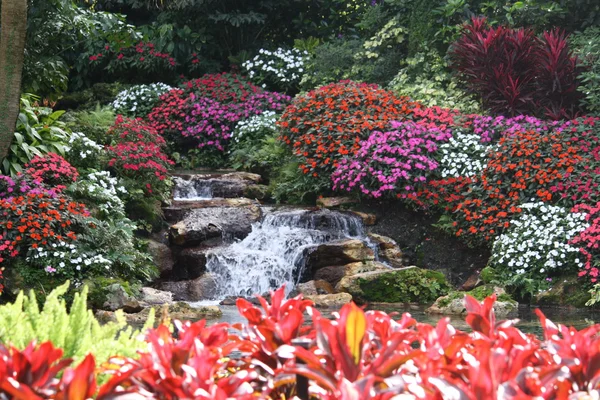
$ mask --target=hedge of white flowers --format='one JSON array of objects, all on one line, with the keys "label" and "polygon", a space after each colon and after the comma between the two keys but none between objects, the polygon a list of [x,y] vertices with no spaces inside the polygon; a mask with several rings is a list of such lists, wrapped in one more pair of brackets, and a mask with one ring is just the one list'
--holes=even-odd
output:
[{"label": "hedge of white flowers", "polygon": [[262,140],[266,136],[271,135],[277,131],[276,123],[279,117],[274,111],[266,111],[259,115],[252,116],[251,118],[238,122],[232,132],[231,141],[234,145],[243,142],[258,140]]},{"label": "hedge of white flowers", "polygon": [[473,134],[458,132],[454,132],[452,138],[444,144],[440,145],[439,149],[441,156],[440,164],[441,174],[443,178],[456,177],[466,177],[479,175],[484,168],[487,162],[487,153],[490,147],[489,145],[482,144],[480,136]]},{"label": "hedge of white flowers", "polygon": [[118,196],[127,194],[127,190],[123,186],[119,185],[117,178],[111,176],[108,171],[100,171],[98,172],[92,172],[79,178],[69,189],[76,197],[82,197],[93,201],[97,208],[107,216],[114,217],[118,216],[125,217],[125,206],[123,200]]},{"label": "hedge of white flowers", "polygon": [[586,221],[585,214],[579,213],[573,213],[568,209],[541,202],[529,202],[520,206],[523,211],[518,218],[511,221],[509,227],[504,234],[500,235],[493,244],[491,263],[503,271],[512,274],[531,274],[548,276],[562,269],[571,269],[576,271],[584,267],[584,263],[578,247],[572,246],[569,243],[576,235],[586,229],[589,225]]},{"label": "hedge of white flowers", "polygon": [[260,85],[267,86],[273,90],[286,91],[297,87],[304,73],[305,65],[308,55],[307,51],[302,51],[295,49],[287,49],[279,48],[274,51],[263,49],[259,50],[259,54],[250,60],[246,61],[241,65],[250,80]]},{"label": "hedge of white flowers", "polygon": [[26,259],[26,261],[37,265],[41,265],[48,274],[58,274],[77,281],[79,277],[83,277],[92,269],[98,271],[99,269],[106,270],[110,269],[112,262],[100,254],[93,252],[87,252],[79,247],[75,244],[61,241],[44,247],[39,246],[36,250],[31,250],[31,254]]},{"label": "hedge of white flowers", "polygon": [[103,152],[103,146],[88,138],[85,134],[78,132],[73,132],[65,149],[66,157],[71,164],[77,168],[93,168],[97,167],[99,158]]},{"label": "hedge of white flowers", "polygon": [[154,107],[157,103],[161,95],[164,94],[173,89],[171,86],[163,83],[155,83],[147,85],[137,85],[122,91],[118,94],[112,104],[112,107],[116,113],[132,117],[145,117]]}]

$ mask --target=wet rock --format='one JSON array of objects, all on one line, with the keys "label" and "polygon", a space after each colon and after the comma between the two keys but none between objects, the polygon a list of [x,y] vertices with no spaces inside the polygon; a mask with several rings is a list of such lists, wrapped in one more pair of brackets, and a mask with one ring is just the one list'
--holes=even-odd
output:
[{"label": "wet rock", "polygon": [[256,184],[250,184],[244,189],[243,196],[248,198],[260,200],[265,200],[271,198],[271,192],[269,186]]},{"label": "wet rock", "polygon": [[325,294],[305,296],[305,299],[313,301],[317,307],[328,308],[339,308],[348,303],[352,301],[352,296],[347,293],[339,293],[335,294]]},{"label": "wet rock", "polygon": [[[163,312],[163,307],[166,307],[166,311],[171,320],[191,321],[195,321],[203,319],[216,319],[222,317],[222,312],[218,306],[211,306],[193,307],[183,301],[162,306],[147,307],[136,313],[128,313],[124,314],[127,322],[133,325],[144,325],[148,319],[151,307],[155,309],[155,316],[157,323]],[[117,322],[115,312],[99,310],[95,314],[97,319],[102,322]]]},{"label": "wet rock", "polygon": [[374,251],[366,245],[363,241],[356,239],[343,239],[322,244],[316,247],[308,256],[306,266],[314,273],[319,269],[327,266],[344,265],[356,262],[374,261]]},{"label": "wet rock", "polygon": [[335,289],[329,282],[322,280],[313,280],[308,282],[298,284],[293,292],[290,296],[291,297],[296,295],[296,293],[306,296],[326,295],[335,293]]},{"label": "wet rock", "polygon": [[161,305],[165,304],[169,304],[173,302],[173,293],[148,287],[143,287],[141,290],[141,295],[140,304],[143,306]]},{"label": "wet rock", "polygon": [[460,286],[459,290],[464,291],[470,291],[483,284],[483,282],[481,278],[480,277],[480,271],[476,271],[471,275],[470,275],[464,283]]},{"label": "wet rock", "polygon": [[189,281],[188,292],[190,301],[197,301],[209,299],[213,299],[217,294],[217,289],[216,282],[214,278],[211,274],[206,274],[202,276],[193,280]]},{"label": "wet rock", "polygon": [[249,206],[257,203],[256,201],[246,198],[236,198],[230,199],[216,198],[214,199],[191,201],[176,200],[172,201],[171,205],[163,208],[163,211],[165,219],[170,222],[177,222],[183,220],[192,210],[204,208],[229,207],[240,207]]},{"label": "wet rock", "polygon": [[179,251],[176,257],[176,262],[173,271],[172,277],[177,280],[186,279],[194,279],[199,277],[206,272],[207,252],[209,252],[213,247],[205,245],[206,242],[201,245],[193,247],[184,248]]},{"label": "wet rock", "polygon": [[250,182],[257,184],[261,182],[262,178],[260,175],[252,173],[246,172],[234,172],[232,173],[228,173],[221,176],[221,179],[228,180],[238,180]]},{"label": "wet rock", "polygon": [[377,217],[375,214],[367,213],[356,211],[350,211],[349,213],[356,216],[360,218],[365,226],[372,226],[376,224],[377,222]]},{"label": "wet rock", "polygon": [[181,281],[174,282],[172,281],[162,282],[158,284],[158,290],[164,291],[172,293],[173,300],[178,301],[189,301],[189,289],[190,281],[185,280]]},{"label": "wet rock", "polygon": [[158,268],[162,278],[166,277],[170,275],[173,269],[174,263],[173,257],[171,249],[167,245],[154,240],[148,240],[148,252],[151,256],[155,264]]},{"label": "wet rock", "polygon": [[425,270],[413,266],[399,269],[389,269],[385,271],[375,271],[344,277],[335,288],[339,292],[346,292],[352,294],[354,301],[362,303],[369,302],[410,303],[431,304],[440,296],[448,293],[451,288],[443,274],[437,271]]},{"label": "wet rock", "polygon": [[[426,312],[431,314],[450,315],[466,315],[467,313],[464,302],[464,297],[467,292],[453,292],[448,295],[439,297],[432,306],[427,309]],[[497,318],[506,318],[511,315],[515,314],[518,310],[518,303],[510,298],[502,288],[496,287],[492,287],[486,295],[496,294],[499,297],[494,305],[494,310]]]},{"label": "wet rock", "polygon": [[[229,296],[222,300],[219,304],[221,305],[232,306],[236,305],[237,301],[239,297]],[[241,297],[253,304],[253,305],[260,306],[260,301],[255,297]]]},{"label": "wet rock", "polygon": [[197,209],[192,210],[186,215],[185,219],[170,227],[170,240],[172,244],[188,247],[197,245],[209,239],[226,235],[230,235],[241,240],[250,233],[252,224],[258,221],[261,217],[261,210],[256,204],[239,207],[221,207]]},{"label": "wet rock", "polygon": [[395,268],[400,268],[404,266],[404,257],[403,253],[396,242],[392,239],[388,237],[372,233],[369,233],[368,236],[371,241],[377,246],[378,250],[378,254],[381,261],[385,262],[391,266]]},{"label": "wet rock", "polygon": [[318,207],[331,208],[340,207],[338,206],[353,204],[357,202],[356,200],[350,197],[322,197],[318,198],[316,203]]},{"label": "wet rock", "polygon": [[127,313],[133,313],[141,311],[142,307],[138,301],[138,300],[128,294],[124,288],[119,284],[113,284],[106,288],[107,291],[106,300],[102,307],[106,310],[113,311],[118,309],[122,309]]},{"label": "wet rock", "polygon": [[369,261],[364,263],[360,262],[339,266],[330,266],[322,268],[315,272],[314,277],[315,280],[322,280],[327,282],[335,288],[342,278],[368,272],[381,271],[389,271],[389,267],[381,263],[374,261]]}]

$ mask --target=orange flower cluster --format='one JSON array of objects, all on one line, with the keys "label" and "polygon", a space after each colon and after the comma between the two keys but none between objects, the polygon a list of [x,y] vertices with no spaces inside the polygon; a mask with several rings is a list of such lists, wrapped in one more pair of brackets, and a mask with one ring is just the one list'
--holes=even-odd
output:
[{"label": "orange flower cluster", "polygon": [[77,216],[87,216],[89,213],[83,204],[73,202],[61,195],[53,196],[46,193],[37,193],[31,192],[24,195],[0,200],[0,212],[2,216],[0,220],[0,263],[1,266],[6,260],[36,249],[41,246],[64,241],[76,241],[77,237],[74,229]]},{"label": "orange flower cluster", "polygon": [[479,185],[470,188],[464,199],[456,205],[458,225],[463,228],[458,230],[457,235],[476,235],[488,241],[508,226],[509,220],[522,211],[518,205],[531,200],[549,202],[554,200],[551,188],[574,170],[576,165],[584,160],[581,153],[581,147],[571,140],[569,136],[559,131],[549,134],[531,131],[520,131],[510,135],[504,136],[500,141],[496,150],[490,153],[488,163],[482,174]]},{"label": "orange flower cluster", "polygon": [[329,176],[334,168],[343,157],[357,153],[360,141],[366,139],[374,131],[387,129],[390,122],[403,120],[419,106],[405,97],[398,97],[374,84],[359,83],[351,81],[341,81],[314,90],[303,96],[296,97],[284,113],[278,124],[283,131],[281,140],[292,147],[294,154],[302,160],[300,167],[305,174],[312,174],[315,178],[322,174]]}]

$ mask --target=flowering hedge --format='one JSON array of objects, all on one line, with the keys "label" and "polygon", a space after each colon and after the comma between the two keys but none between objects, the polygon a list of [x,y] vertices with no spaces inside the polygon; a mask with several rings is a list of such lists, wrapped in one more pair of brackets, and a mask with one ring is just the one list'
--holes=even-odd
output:
[{"label": "flowering hedge", "polygon": [[[147,350],[140,352],[137,358],[115,357],[98,369],[112,376],[108,382],[98,387],[96,377],[97,368],[94,356],[90,354],[78,366],[70,367],[72,360],[62,358],[62,351],[48,342],[38,345],[33,343],[24,350],[0,346],[0,393],[5,396],[33,399],[85,399],[94,397],[99,400],[119,398],[204,399],[271,399],[294,398],[331,400],[338,399],[468,399],[590,399],[598,389],[600,348],[600,324],[580,330],[555,324],[538,311],[544,338],[524,333],[514,326],[515,321],[496,321],[493,306],[496,297],[489,297],[481,303],[470,297],[465,297],[466,321],[472,332],[458,331],[445,317],[434,326],[418,322],[406,313],[396,320],[380,310],[365,312],[352,303],[344,306],[331,320],[312,307],[312,303],[301,298],[284,300],[284,290],[272,293],[272,304],[261,298],[262,310],[243,299],[237,299],[238,311],[248,322],[234,327],[224,323],[207,326],[205,321],[176,323],[177,339],[165,324],[146,332]],[[311,315],[312,321],[305,326],[304,311]],[[297,377],[304,378],[304,386]]]},{"label": "flowering hedge", "polygon": [[299,84],[304,74],[306,61],[308,57],[308,52],[295,49],[288,49],[278,48],[273,51],[264,49],[260,49],[257,55],[251,59],[242,63],[242,68],[247,74],[249,79],[257,84],[266,86],[274,90],[279,89],[286,92],[297,90]]},{"label": "flowering hedge", "polygon": [[144,117],[151,112],[159,100],[160,96],[168,92],[174,88],[164,83],[153,83],[149,84],[137,85],[122,91],[119,93],[111,105],[116,113],[126,115],[132,117]]},{"label": "flowering hedge", "polygon": [[238,122],[261,114],[266,111],[282,111],[291,99],[287,96],[279,93],[266,91],[245,81],[234,74],[218,74],[205,76],[182,84],[182,89],[173,90],[160,97],[161,102],[148,116],[151,125],[162,135],[180,140],[185,138],[199,148],[209,147],[224,151],[231,137],[232,132]]},{"label": "flowering hedge", "polygon": [[282,133],[282,140],[292,147],[294,153],[302,162],[300,167],[305,174],[327,177],[331,174],[342,158],[355,156],[359,150],[361,140],[366,140],[373,131],[387,131],[391,122],[404,120],[418,106],[405,98],[400,98],[376,85],[349,81],[342,81],[318,88],[304,95],[296,97],[283,114],[279,122]]},{"label": "flowering hedge", "polygon": [[76,181],[79,174],[73,166],[60,155],[53,153],[49,153],[43,156],[35,156],[30,162],[26,164],[24,173],[35,180],[39,180],[45,184],[59,191],[65,188],[65,185]]}]

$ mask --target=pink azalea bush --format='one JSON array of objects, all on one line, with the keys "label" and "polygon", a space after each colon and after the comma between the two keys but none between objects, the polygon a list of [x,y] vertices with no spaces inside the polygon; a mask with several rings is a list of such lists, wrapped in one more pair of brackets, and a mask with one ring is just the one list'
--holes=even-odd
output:
[{"label": "pink azalea bush", "polygon": [[386,132],[374,131],[368,139],[360,143],[360,148],[354,157],[342,159],[332,176],[334,190],[340,190],[351,191],[357,189],[363,194],[371,197],[378,198],[389,192],[395,193],[398,198],[408,198],[416,196],[416,187],[425,183],[429,174],[438,168],[438,163],[433,156],[437,150],[440,143],[447,141],[451,136],[450,132],[434,126],[407,121],[407,122],[391,122],[393,130]]}]

